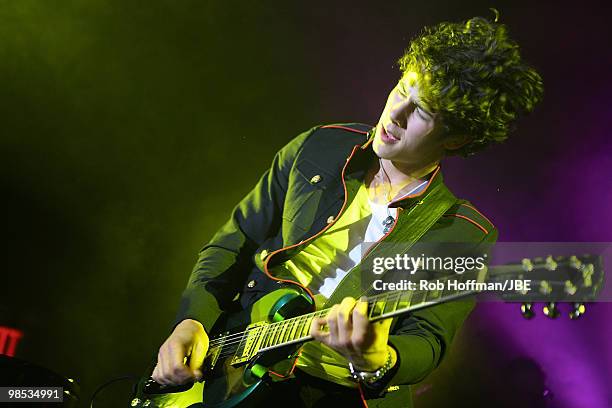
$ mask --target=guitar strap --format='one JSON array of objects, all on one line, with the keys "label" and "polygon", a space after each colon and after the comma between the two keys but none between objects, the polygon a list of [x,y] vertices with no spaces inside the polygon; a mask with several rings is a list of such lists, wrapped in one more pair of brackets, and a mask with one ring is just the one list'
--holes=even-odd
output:
[{"label": "guitar strap", "polygon": [[[442,182],[438,182],[425,192],[424,197],[410,208],[408,214],[402,215],[398,214],[398,218],[395,226],[392,231],[382,243],[384,247],[384,253],[388,256],[402,255],[408,252],[449,208],[456,203],[457,199]],[[370,288],[375,279],[380,279],[382,275],[376,275],[370,271],[361,271],[372,264],[372,259],[381,255],[379,248],[382,244],[376,244],[374,248],[343,278],[323,307],[327,308],[340,303],[345,297],[350,296],[357,298]]]}]

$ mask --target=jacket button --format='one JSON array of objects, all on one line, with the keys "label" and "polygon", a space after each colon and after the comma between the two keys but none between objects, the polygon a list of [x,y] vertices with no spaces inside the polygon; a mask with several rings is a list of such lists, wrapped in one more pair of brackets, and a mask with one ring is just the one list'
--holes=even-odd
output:
[{"label": "jacket button", "polygon": [[310,183],[315,184],[321,181],[322,178],[319,174],[315,175],[310,179]]},{"label": "jacket button", "polygon": [[260,258],[263,262],[267,256],[268,256],[269,252],[267,249],[264,249],[260,254]]},{"label": "jacket button", "polygon": [[334,222],[334,218],[333,216],[329,216],[326,221],[328,225],[329,224],[330,224]]},{"label": "jacket button", "polygon": [[248,288],[254,288],[256,285],[256,281],[254,280],[250,280],[247,285]]}]

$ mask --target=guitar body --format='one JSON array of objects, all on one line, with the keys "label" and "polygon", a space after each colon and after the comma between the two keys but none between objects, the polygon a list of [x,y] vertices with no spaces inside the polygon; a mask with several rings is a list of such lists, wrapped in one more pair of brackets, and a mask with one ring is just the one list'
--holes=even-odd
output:
[{"label": "guitar body", "polygon": [[[254,303],[251,309],[231,314],[224,314],[216,322],[210,333],[210,346],[204,365],[204,383],[168,388],[153,386],[147,378],[140,381],[131,406],[137,407],[210,408],[229,408],[237,406],[259,406],[258,402],[265,398],[271,383],[286,380],[289,376],[300,344],[290,345],[258,353],[254,356],[248,356],[249,342],[245,342],[243,337],[232,337],[231,333],[248,332],[264,326],[313,311],[314,309],[309,297],[296,288],[286,287],[269,293]],[[277,375],[270,375],[268,370],[273,370]],[[241,361],[241,355],[250,357]],[[223,341],[215,340],[224,337]]]}]

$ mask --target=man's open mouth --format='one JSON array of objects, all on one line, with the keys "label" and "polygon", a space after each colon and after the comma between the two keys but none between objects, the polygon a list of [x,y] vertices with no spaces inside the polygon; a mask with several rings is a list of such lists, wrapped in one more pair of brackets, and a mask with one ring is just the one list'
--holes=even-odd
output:
[{"label": "man's open mouth", "polygon": [[381,139],[386,143],[395,143],[401,140],[400,139],[400,138],[395,136],[387,131],[384,126],[381,126]]}]

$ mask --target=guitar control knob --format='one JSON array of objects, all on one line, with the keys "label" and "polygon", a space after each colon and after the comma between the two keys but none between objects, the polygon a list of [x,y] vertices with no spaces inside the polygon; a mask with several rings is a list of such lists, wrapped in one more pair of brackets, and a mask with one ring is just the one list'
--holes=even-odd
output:
[{"label": "guitar control knob", "polygon": [[573,303],[573,309],[569,314],[570,319],[575,320],[582,316],[585,313],[586,309],[585,304],[580,302],[575,302],[577,303]]},{"label": "guitar control knob", "polygon": [[553,319],[557,318],[560,314],[559,310],[558,310],[556,302],[548,302],[543,308],[543,313],[548,317],[552,319]]},{"label": "guitar control knob", "polygon": [[522,316],[526,319],[532,319],[535,315],[535,313],[533,309],[533,303],[529,302],[526,302],[521,304],[521,312]]}]

